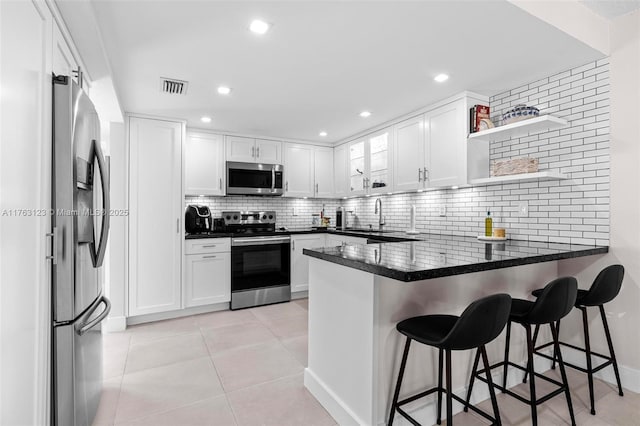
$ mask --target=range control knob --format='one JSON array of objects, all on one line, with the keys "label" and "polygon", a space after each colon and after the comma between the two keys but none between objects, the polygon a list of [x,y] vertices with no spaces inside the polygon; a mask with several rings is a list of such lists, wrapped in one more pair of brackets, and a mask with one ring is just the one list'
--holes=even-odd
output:
[{"label": "range control knob", "polygon": [[226,220],[230,220],[231,218],[230,214],[229,216],[228,214],[225,218]]},{"label": "range control knob", "polygon": [[233,217],[234,220],[237,220],[238,218],[237,214],[236,216],[235,214]]},{"label": "range control knob", "polygon": [[266,220],[267,218],[266,214],[265,216],[264,214],[262,217],[263,220]]},{"label": "range control knob", "polygon": [[272,220],[274,218],[273,215],[269,215],[269,219]]}]

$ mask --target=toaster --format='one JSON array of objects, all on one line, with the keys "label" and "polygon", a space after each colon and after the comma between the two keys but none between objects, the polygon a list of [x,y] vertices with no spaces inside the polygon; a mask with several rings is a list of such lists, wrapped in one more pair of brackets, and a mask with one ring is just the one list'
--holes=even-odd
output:
[{"label": "toaster", "polygon": [[193,205],[188,205],[185,211],[185,229],[188,234],[199,233],[205,233],[211,231],[213,224],[210,210],[207,206]]}]

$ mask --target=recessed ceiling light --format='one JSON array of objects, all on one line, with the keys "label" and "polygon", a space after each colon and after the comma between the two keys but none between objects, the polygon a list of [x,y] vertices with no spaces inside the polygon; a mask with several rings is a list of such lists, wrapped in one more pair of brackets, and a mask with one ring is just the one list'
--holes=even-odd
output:
[{"label": "recessed ceiling light", "polygon": [[208,116],[204,116],[200,118],[203,123],[210,123],[212,120],[212,118]]},{"label": "recessed ceiling light", "polygon": [[217,88],[217,92],[222,95],[229,95],[232,89],[228,87],[224,86],[220,86]]},{"label": "recessed ceiling light", "polygon": [[257,34],[263,35],[264,34],[270,29],[271,25],[268,23],[261,20],[256,19],[251,22],[249,29],[253,32]]},{"label": "recessed ceiling light", "polygon": [[447,74],[441,73],[434,77],[434,80],[437,82],[441,83],[447,80],[448,80],[449,76]]},{"label": "recessed ceiling light", "polygon": [[322,131],[318,134],[320,135],[318,136],[325,137],[328,135],[326,131]]},{"label": "recessed ceiling light", "polygon": [[359,115],[364,118],[369,117],[371,114],[371,112],[367,111],[362,111]]}]

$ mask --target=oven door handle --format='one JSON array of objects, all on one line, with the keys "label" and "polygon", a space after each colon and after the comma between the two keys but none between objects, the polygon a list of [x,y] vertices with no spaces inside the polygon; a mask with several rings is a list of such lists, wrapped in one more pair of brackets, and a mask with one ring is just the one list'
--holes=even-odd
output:
[{"label": "oven door handle", "polygon": [[250,238],[232,238],[232,246],[249,246],[264,245],[275,244],[290,243],[290,237],[254,237]]}]

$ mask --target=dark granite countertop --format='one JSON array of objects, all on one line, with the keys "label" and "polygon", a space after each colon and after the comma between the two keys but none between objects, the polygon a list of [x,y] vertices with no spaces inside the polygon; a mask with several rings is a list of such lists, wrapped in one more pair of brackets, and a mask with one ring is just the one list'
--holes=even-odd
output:
[{"label": "dark granite countertop", "polygon": [[[290,235],[307,234],[324,233],[351,236],[384,241],[413,240],[423,239],[418,235],[409,235],[400,231],[386,231],[382,232],[363,230],[347,230],[343,231],[332,228],[316,228],[306,227],[304,228],[288,228],[284,230],[277,230],[271,233],[261,233],[261,235]],[[212,232],[204,234],[186,234],[185,239],[222,238],[227,238],[240,235],[236,234],[216,232]],[[250,235],[241,235],[245,237]],[[424,236],[428,234],[420,234]]]},{"label": "dark granite countertop", "polygon": [[409,242],[391,242],[379,244],[360,244],[303,250],[304,254],[313,257],[398,280],[407,282],[502,268],[584,256],[607,253],[609,247],[513,240],[499,243],[494,242],[488,243],[478,240],[474,237],[454,236],[430,234],[410,235],[421,240]]}]

